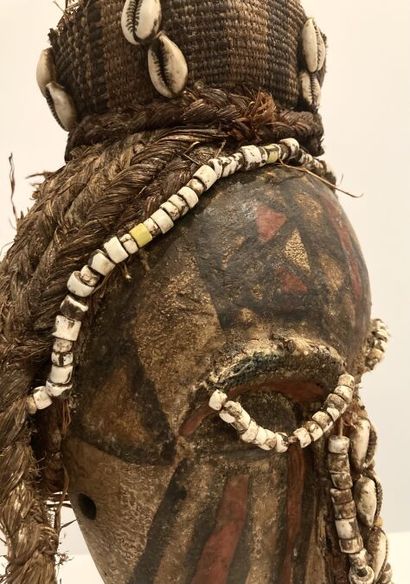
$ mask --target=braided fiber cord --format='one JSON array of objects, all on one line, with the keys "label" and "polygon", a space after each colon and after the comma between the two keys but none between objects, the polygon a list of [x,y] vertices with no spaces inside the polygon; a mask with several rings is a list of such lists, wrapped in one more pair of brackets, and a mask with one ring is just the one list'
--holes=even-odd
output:
[{"label": "braided fiber cord", "polygon": [[[186,97],[188,104],[165,104],[160,108],[138,110],[134,116],[112,114],[86,120],[69,138],[69,163],[56,172],[48,174],[34,195],[35,204],[26,216],[18,222],[16,239],[0,267],[0,525],[8,544],[8,566],[0,584],[55,584],[59,529],[59,507],[65,496],[64,476],[60,453],[60,445],[67,423],[69,403],[57,399],[51,408],[31,419],[26,412],[26,397],[35,383],[41,382],[51,349],[51,333],[59,305],[65,295],[68,275],[86,263],[88,256],[110,235],[143,220],[165,200],[183,186],[200,164],[223,150],[229,153],[253,137],[256,141],[285,135],[312,138],[319,148],[322,132],[320,118],[302,120],[296,112],[292,127],[292,112],[277,115],[275,125],[270,123],[277,109],[267,93],[245,98],[213,90]],[[88,319],[89,324],[104,293],[104,286],[95,294]],[[148,124],[152,127],[171,126],[175,128],[141,132]],[[174,118],[169,118],[173,106],[178,110]],[[112,277],[122,277],[118,270]]]},{"label": "braided fiber cord", "polygon": [[80,145],[90,145],[103,140],[113,141],[135,132],[180,126],[189,127],[214,128],[224,132],[229,137],[239,142],[247,142],[255,144],[278,141],[285,138],[294,138],[314,156],[322,154],[321,142],[323,135],[323,127],[320,115],[310,112],[302,112],[280,108],[269,93],[261,91],[255,92],[246,91],[240,94],[223,91],[219,89],[204,88],[199,85],[195,90],[186,90],[181,97],[171,100],[158,99],[146,106],[137,106],[123,113],[112,113],[88,116],[70,133],[66,155],[69,160],[72,149]]},{"label": "braided fiber cord", "polygon": [[[86,148],[61,170],[47,178],[36,194],[37,202],[27,216],[19,222],[16,240],[2,264],[0,272],[0,305],[1,309],[0,338],[0,378],[1,382],[0,405],[0,523],[8,544],[8,568],[0,582],[10,584],[54,584],[56,556],[58,545],[58,529],[53,526],[53,514],[47,510],[46,502],[56,490],[63,491],[63,486],[52,475],[61,470],[56,468],[56,437],[48,435],[48,417],[53,418],[53,410],[61,406],[58,401],[47,413],[38,414],[34,422],[27,417],[25,399],[51,351],[51,332],[58,307],[66,293],[66,282],[69,274],[86,262],[89,255],[109,235],[131,222],[140,221],[187,181],[196,165],[182,154],[196,144],[189,156],[200,156],[200,160],[212,156],[220,147],[220,141],[204,149],[197,145],[215,140],[218,134],[200,130],[171,132],[167,135],[156,136],[133,135],[105,149],[98,146]],[[39,433],[45,436],[50,444],[41,444],[41,463],[33,451],[33,436],[37,442]]]}]

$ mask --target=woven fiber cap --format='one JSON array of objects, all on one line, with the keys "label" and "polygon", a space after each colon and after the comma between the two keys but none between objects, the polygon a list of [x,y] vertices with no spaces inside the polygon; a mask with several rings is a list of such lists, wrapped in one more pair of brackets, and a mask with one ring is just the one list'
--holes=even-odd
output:
[{"label": "woven fiber cap", "polygon": [[[303,110],[317,110],[317,104],[309,104],[302,96],[300,74],[306,67],[303,58],[302,37],[307,18],[299,0],[162,0],[162,18],[161,29],[181,49],[188,66],[188,89],[200,83],[207,87],[214,87],[226,90],[261,89],[269,91],[277,103],[284,108]],[[147,47],[142,44],[132,44],[126,40],[121,28],[121,17],[125,0],[81,0],[70,2],[57,28],[49,33],[57,71],[57,81],[69,93],[75,104],[79,119],[89,114],[119,111],[138,105],[147,104],[160,97],[150,78],[147,61]],[[323,73],[318,70],[318,81],[322,83]]]}]

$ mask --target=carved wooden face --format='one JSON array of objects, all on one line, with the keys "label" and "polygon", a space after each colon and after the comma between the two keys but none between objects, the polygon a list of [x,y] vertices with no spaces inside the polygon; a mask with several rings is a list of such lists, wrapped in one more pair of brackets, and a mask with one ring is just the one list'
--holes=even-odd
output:
[{"label": "carved wooden face", "polygon": [[[354,234],[333,193],[317,180],[286,169],[267,170],[227,180],[202,202],[197,212],[185,218],[181,225],[129,266],[130,282],[121,275],[113,283],[90,333],[85,355],[78,370],[76,388],[79,399],[63,454],[70,478],[70,498],[98,568],[107,584],[269,583],[316,582],[305,578],[311,563],[316,561],[316,574],[325,569],[325,558],[312,552],[310,543],[317,536],[315,524],[317,508],[303,493],[313,488],[312,454],[291,448],[287,455],[267,453],[240,442],[234,430],[226,426],[207,406],[208,391],[218,377],[223,376],[233,395],[241,394],[241,401],[256,420],[268,428],[291,432],[332,387],[343,362],[354,372],[369,325],[369,291],[366,269]],[[308,539],[297,539],[302,526]]]}]

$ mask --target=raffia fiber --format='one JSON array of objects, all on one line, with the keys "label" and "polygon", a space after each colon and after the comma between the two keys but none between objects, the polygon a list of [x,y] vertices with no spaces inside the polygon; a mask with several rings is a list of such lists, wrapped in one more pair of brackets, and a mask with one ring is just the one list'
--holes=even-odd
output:
[{"label": "raffia fiber", "polygon": [[179,98],[171,101],[157,100],[146,106],[137,106],[123,113],[113,113],[87,116],[70,134],[66,154],[68,159],[72,149],[79,145],[90,145],[100,141],[114,141],[134,132],[179,126],[191,127],[212,128],[225,133],[227,137],[237,142],[264,143],[290,137],[296,138],[314,157],[323,153],[321,142],[323,135],[323,128],[321,117],[317,114],[305,111],[300,112],[279,107],[269,93],[261,91],[255,92],[249,91],[239,94],[199,86],[186,92]]},{"label": "raffia fiber", "polygon": [[[199,165],[222,150],[229,153],[250,140],[272,140],[291,135],[300,139],[314,151],[319,150],[322,128],[319,116],[279,110],[269,95],[259,92],[254,95],[242,96],[215,90],[197,90],[172,103],[140,108],[125,115],[115,114],[85,119],[69,138],[67,166],[48,175],[35,194],[35,205],[19,223],[15,241],[0,267],[0,524],[8,543],[8,568],[0,582],[6,584],[55,584],[59,529],[58,503],[63,498],[66,487],[60,452],[61,442],[69,421],[70,402],[58,400],[47,410],[29,419],[25,406],[25,398],[35,384],[42,384],[52,344],[51,333],[58,308],[65,294],[68,275],[85,264],[89,255],[108,237],[144,219],[186,182]],[[90,314],[83,328],[87,329],[104,294],[104,286],[93,298]]]}]

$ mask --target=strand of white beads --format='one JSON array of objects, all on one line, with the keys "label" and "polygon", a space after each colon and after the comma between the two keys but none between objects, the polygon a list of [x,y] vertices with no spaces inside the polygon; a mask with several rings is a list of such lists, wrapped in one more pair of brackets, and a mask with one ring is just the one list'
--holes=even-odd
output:
[{"label": "strand of white beads", "polygon": [[388,562],[388,542],[387,537],[383,529],[380,514],[382,503],[382,489],[374,469],[374,458],[377,441],[377,436],[374,428],[369,419],[361,416],[351,421],[350,438],[350,464],[354,470],[353,493],[359,524],[365,540],[365,545],[370,558],[369,562],[375,576],[375,582],[387,582],[387,584],[391,581],[391,568]]},{"label": "strand of white beads", "polygon": [[365,366],[367,371],[371,371],[383,360],[390,334],[384,322],[379,319],[373,319],[372,325],[368,341],[367,350],[365,357]]},{"label": "strand of white beads", "polygon": [[[111,238],[90,256],[88,263],[82,269],[71,274],[67,282],[68,294],[60,306],[60,312],[57,316],[53,333],[54,341],[51,359],[52,365],[50,373],[44,386],[36,387],[28,397],[28,410],[32,414],[51,405],[52,399],[65,393],[71,389],[74,366],[74,348],[79,336],[83,320],[88,309],[87,300],[95,291],[98,285],[121,263],[150,243],[154,238],[171,230],[177,220],[181,218],[198,204],[200,196],[207,191],[220,179],[232,175],[240,170],[247,171],[273,164],[288,162],[307,168],[320,176],[328,174],[329,170],[325,162],[317,159],[302,150],[295,139],[284,139],[278,144],[273,144],[262,147],[252,145],[243,147],[235,154],[211,159],[197,170],[189,182],[165,202],[148,219],[132,228],[129,233]],[[329,415],[337,415],[337,407],[347,407],[343,398],[335,395],[336,402],[329,403]],[[318,427],[314,429],[316,433],[323,432],[317,420]]]},{"label": "strand of white beads", "polygon": [[353,483],[350,469],[349,452],[351,441],[347,436],[333,436],[328,439],[328,467],[333,487],[330,492],[334,510],[336,527],[341,551],[349,557],[350,567],[349,580],[351,584],[373,584],[377,581],[375,573],[368,560],[368,553],[364,545],[357,518],[357,510],[352,491]]},{"label": "strand of white beads", "polygon": [[355,378],[348,374],[344,374],[339,377],[336,389],[328,395],[321,409],[299,428],[294,431],[290,436],[283,432],[277,432],[261,427],[238,402],[230,401],[228,395],[220,390],[216,390],[212,393],[209,403],[210,408],[218,412],[221,419],[236,429],[241,440],[247,443],[253,444],[264,450],[275,450],[281,453],[286,452],[292,443],[299,443],[300,447],[304,448],[317,441],[333,428],[335,423],[348,408],[352,402],[355,386]]}]

